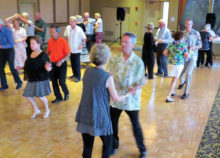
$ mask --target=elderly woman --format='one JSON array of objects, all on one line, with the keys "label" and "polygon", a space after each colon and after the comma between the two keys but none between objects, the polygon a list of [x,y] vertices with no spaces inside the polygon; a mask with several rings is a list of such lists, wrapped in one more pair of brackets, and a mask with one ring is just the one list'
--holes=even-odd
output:
[{"label": "elderly woman", "polygon": [[86,30],[85,26],[83,22],[83,19],[81,15],[77,15],[75,16],[76,18],[76,24],[80,27],[81,27],[84,33],[86,32]]},{"label": "elderly woman", "polygon": [[110,57],[110,49],[107,45],[103,44],[95,44],[92,48],[90,55],[90,60],[95,66],[86,70],[83,79],[83,90],[81,99],[79,107],[76,115],[77,129],[78,132],[82,133],[83,143],[84,144],[83,151],[83,158],[91,158],[93,145],[95,136],[100,136],[103,143],[102,158],[108,158],[111,150],[111,146],[113,130],[110,115],[110,96],[114,102],[119,102],[125,99],[131,93],[131,89],[126,95],[118,96],[116,91],[113,79],[113,77],[108,74],[104,69],[106,63]]},{"label": "elderly woman", "polygon": [[95,27],[96,37],[96,43],[101,44],[102,43],[102,39],[103,27],[103,21],[102,21],[100,13],[95,13],[95,17],[96,21],[95,25],[94,29]]},{"label": "elderly woman", "polygon": [[144,63],[145,67],[145,76],[147,76],[146,71],[146,66],[148,70],[148,79],[153,79],[153,70],[155,62],[154,51],[156,48],[156,47],[154,39],[152,32],[154,28],[154,24],[153,23],[149,23],[147,26],[147,30],[144,35],[144,43],[142,51],[142,59]]},{"label": "elderly woman", "polygon": [[42,38],[39,36],[34,36],[30,38],[30,46],[33,52],[29,55],[31,56],[26,60],[24,70],[27,75],[28,80],[23,95],[29,102],[33,107],[34,111],[34,113],[31,118],[35,119],[41,112],[37,105],[35,100],[34,97],[38,98],[44,105],[45,109],[45,112],[43,117],[44,119],[48,118],[50,114],[50,110],[48,105],[48,101],[46,97],[46,96],[50,94],[51,92],[49,81],[49,72],[52,69],[51,64],[49,58],[47,54],[41,50],[41,46],[43,42]]}]

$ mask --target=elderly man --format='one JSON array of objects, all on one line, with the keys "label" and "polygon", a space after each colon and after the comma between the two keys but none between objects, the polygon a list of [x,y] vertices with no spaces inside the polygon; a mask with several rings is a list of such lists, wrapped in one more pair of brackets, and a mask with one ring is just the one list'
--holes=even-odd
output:
[{"label": "elderly man", "polygon": [[86,39],[86,37],[83,31],[80,27],[76,25],[76,18],[75,16],[71,16],[69,19],[69,21],[70,25],[67,26],[65,31],[64,34],[64,35],[67,39],[70,47],[71,53],[71,54],[70,58],[73,75],[69,78],[73,78],[75,82],[79,82],[81,78],[80,63],[80,56],[82,52],[83,44],[85,43]]},{"label": "elderly man", "polygon": [[92,37],[94,32],[93,25],[95,24],[96,20],[89,17],[89,12],[85,12],[83,17],[84,19],[84,24],[86,28],[86,32],[85,33],[87,38],[86,42],[86,46],[89,52],[90,52],[92,44]]},{"label": "elderly man", "polygon": [[[60,92],[59,85],[60,85],[64,93],[64,100],[68,100],[69,98],[69,91],[66,84],[67,63],[66,61],[69,57],[70,51],[70,49],[66,40],[61,37],[60,36],[60,28],[57,26],[54,25],[50,26],[50,35],[51,37],[48,43],[47,52],[50,57],[51,63],[52,61],[52,66],[53,68],[51,72],[51,77],[54,93],[56,97],[55,100],[52,101],[52,103],[57,103],[63,100],[63,98]],[[59,84],[58,86],[58,82],[59,80]]]},{"label": "elderly man", "polygon": [[34,29],[35,27],[35,33],[34,31],[35,35],[37,35],[41,37],[43,41],[45,41],[46,29],[46,24],[42,19],[39,12],[36,12],[35,15],[35,21],[34,26],[35,24]]},{"label": "elderly man", "polygon": [[121,45],[122,47],[122,54],[118,54],[118,55],[111,58],[107,67],[107,69],[114,78],[115,82],[116,89],[119,95],[125,94],[131,88],[136,89],[136,94],[129,96],[125,100],[118,103],[112,102],[110,113],[113,127],[113,143],[111,155],[113,155],[118,149],[119,145],[118,128],[118,124],[119,118],[123,110],[127,113],[132,123],[134,135],[140,152],[140,158],[145,158],[147,154],[146,148],[144,144],[144,140],[142,130],[140,125],[138,116],[140,108],[141,95],[141,91],[142,87],[146,82],[145,76],[144,65],[142,59],[136,55],[133,51],[136,41],[136,36],[132,33],[127,32],[123,34]]},{"label": "elderly man", "polygon": [[159,22],[159,28],[156,33],[156,37],[157,41],[156,40],[157,48],[157,57],[158,73],[157,71],[156,75],[160,75],[166,77],[168,76],[167,59],[167,56],[163,55],[163,51],[165,50],[167,46],[171,41],[172,39],[170,30],[166,27],[166,24],[164,20],[162,19],[160,19]]},{"label": "elderly man", "polygon": [[[199,32],[195,30],[192,28],[193,24],[193,21],[190,19],[186,19],[185,22],[184,38],[184,42],[188,47],[189,57],[184,63],[184,68],[180,76],[180,84],[178,87],[178,89],[182,89],[184,85],[185,84],[186,84],[183,96],[182,95],[181,99],[185,99],[189,97],[189,91],[191,83],[192,78],[192,74],[193,70],[196,65],[196,63],[198,56],[198,48],[199,50],[202,46],[201,38]],[[186,80],[184,77],[185,73],[186,75]]]},{"label": "elderly man", "polygon": [[4,26],[4,22],[1,18],[0,21],[0,72],[1,84],[0,91],[2,91],[8,89],[8,86],[6,78],[5,70],[5,65],[8,60],[10,70],[14,78],[14,80],[17,84],[16,89],[20,89],[22,86],[22,82],[19,76],[17,71],[14,66],[14,60],[15,52],[13,47],[14,45],[14,41],[12,32],[10,28]]}]

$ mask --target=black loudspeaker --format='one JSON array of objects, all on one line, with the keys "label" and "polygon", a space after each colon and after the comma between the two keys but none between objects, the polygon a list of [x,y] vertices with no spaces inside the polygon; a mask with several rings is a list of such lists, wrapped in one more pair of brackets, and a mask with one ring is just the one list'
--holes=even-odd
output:
[{"label": "black loudspeaker", "polygon": [[119,7],[117,9],[117,20],[120,21],[124,21],[125,19],[125,8]]},{"label": "black loudspeaker", "polygon": [[214,13],[208,13],[206,16],[206,25],[207,23],[211,24],[211,27],[214,28],[216,23],[216,14]]}]

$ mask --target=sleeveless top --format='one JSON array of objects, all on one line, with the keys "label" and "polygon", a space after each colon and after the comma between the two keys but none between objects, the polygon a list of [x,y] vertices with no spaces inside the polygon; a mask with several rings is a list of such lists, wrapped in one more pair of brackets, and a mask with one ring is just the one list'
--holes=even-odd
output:
[{"label": "sleeveless top", "polygon": [[83,90],[81,99],[78,110],[77,112],[75,121],[78,122],[77,126],[77,130],[78,132],[90,134],[90,135],[95,136],[109,135],[113,133],[111,120],[110,115],[110,98],[108,90],[106,87],[106,82],[110,75],[102,69],[96,68],[88,68],[85,72],[83,79]]}]

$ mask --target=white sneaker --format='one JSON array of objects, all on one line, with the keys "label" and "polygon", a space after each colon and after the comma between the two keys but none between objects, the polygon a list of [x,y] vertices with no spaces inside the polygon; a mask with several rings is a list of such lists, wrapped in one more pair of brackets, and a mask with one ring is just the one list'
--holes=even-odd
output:
[{"label": "white sneaker", "polygon": [[37,115],[38,115],[42,112],[41,111],[38,111],[34,112],[34,113],[31,118],[31,119],[35,119]]},{"label": "white sneaker", "polygon": [[43,117],[45,119],[47,119],[49,117],[50,113],[49,109],[48,111],[46,111]]},{"label": "white sneaker", "polygon": [[167,104],[169,102],[174,102],[174,99],[170,98],[172,97],[167,97],[166,100]]}]

